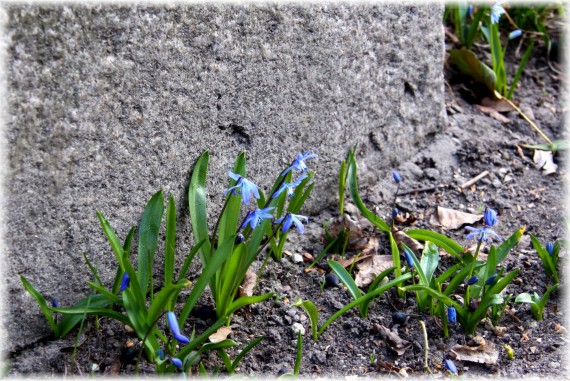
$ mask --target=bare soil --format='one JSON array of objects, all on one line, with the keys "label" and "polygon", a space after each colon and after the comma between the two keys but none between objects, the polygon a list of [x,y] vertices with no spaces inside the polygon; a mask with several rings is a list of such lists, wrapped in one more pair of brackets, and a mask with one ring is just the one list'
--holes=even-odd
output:
[{"label": "bare soil", "polygon": [[[398,378],[405,374],[416,377],[429,375],[424,366],[425,345],[419,320],[425,321],[429,343],[429,369],[435,376],[444,377],[443,360],[451,357],[450,348],[456,344],[469,344],[472,339],[464,334],[459,326],[452,326],[449,339],[444,337],[438,319],[419,313],[412,292],[403,300],[392,289],[372,303],[368,319],[361,318],[357,309],[353,309],[334,322],[316,343],[311,337],[309,322],[304,311],[292,305],[298,298],[309,299],[318,307],[322,321],[353,299],[343,287],[321,288],[322,271],[306,271],[308,263],[293,263],[287,254],[280,263],[269,261],[259,282],[257,293],[275,291],[277,298],[238,311],[232,320],[232,338],[241,345],[229,353],[234,355],[254,338],[262,335],[266,338],[246,356],[237,370],[237,374],[271,378],[292,369],[296,354],[296,335],[293,330],[293,323],[301,323],[305,329],[303,354],[300,374],[303,378],[357,376]],[[503,114],[511,122],[503,123],[483,113],[471,103],[476,100],[476,87],[451,68],[446,68],[448,121],[445,129],[436,135],[428,137],[415,156],[397,167],[403,178],[396,204],[402,215],[414,216],[414,227],[434,229],[450,236],[466,246],[470,246],[463,229],[445,230],[429,223],[437,205],[476,214],[488,206],[499,212],[498,233],[506,237],[523,226],[543,243],[564,238],[566,209],[564,183],[566,179],[565,151],[554,156],[559,169],[556,173],[545,176],[533,162],[533,151],[520,145],[542,143],[540,136],[515,111]],[[568,371],[564,355],[567,348],[563,302],[567,287],[564,264],[567,251],[562,248],[560,268],[562,285],[552,295],[547,305],[544,321],[533,321],[529,306],[512,303],[498,324],[504,328],[504,335],[497,335],[488,325],[480,324],[476,334],[495,344],[500,353],[496,365],[488,365],[456,361],[460,375],[476,377],[510,377],[536,376],[558,377]],[[88,320],[74,355],[72,351],[77,330],[64,340],[42,339],[34,347],[10,354],[11,376],[46,374],[57,375],[117,374],[134,375],[135,365],[120,361],[125,342],[134,339],[121,325],[107,319]],[[561,78],[547,66],[545,50],[538,48],[524,73],[514,98],[550,138],[566,139],[563,121],[565,110],[561,97]],[[547,280],[539,258],[526,235],[504,262],[507,269],[520,268],[520,275],[506,291],[515,295],[524,292],[545,292]],[[389,218],[395,187],[390,171],[359,167],[359,185],[364,202],[385,219]],[[336,206],[311,217],[304,235],[290,234],[287,250],[292,253],[309,253],[315,256],[323,249],[322,224],[339,216]],[[198,333],[212,323],[210,300],[205,298],[184,329],[189,332],[194,324]],[[387,327],[412,345],[401,355],[397,355],[379,333],[375,325]],[[223,364],[216,353],[208,353],[201,359],[208,370]],[[365,235],[380,238],[379,254],[390,254],[389,248],[380,232],[368,228]],[[406,324],[394,324],[392,316],[396,310],[410,315]],[[490,174],[463,190],[460,185],[485,171]],[[153,367],[143,360],[139,367],[142,375],[153,375]],[[515,358],[509,361],[504,348],[505,343],[514,348]],[[445,269],[453,262],[452,258],[442,257],[440,266]],[[373,149],[373,144],[358,151],[357,159]],[[326,259],[317,265],[327,271]],[[506,70],[511,74],[515,69],[511,62]],[[399,224],[398,229],[408,229],[407,224]],[[376,362],[369,359],[375,352]]]}]

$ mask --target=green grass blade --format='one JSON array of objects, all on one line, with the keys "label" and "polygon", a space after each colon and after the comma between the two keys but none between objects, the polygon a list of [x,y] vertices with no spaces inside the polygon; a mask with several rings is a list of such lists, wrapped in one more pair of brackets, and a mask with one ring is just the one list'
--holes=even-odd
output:
[{"label": "green grass blade", "polygon": [[37,302],[39,306],[47,320],[53,332],[56,337],[61,337],[57,326],[50,310],[43,295],[36,290],[31,284],[24,276],[20,275],[20,278],[23,285],[27,292],[31,294]]},{"label": "green grass blade", "polygon": [[228,307],[226,316],[231,316],[234,312],[243,307],[247,305],[258,303],[266,300],[274,296],[273,292],[268,293],[256,296],[247,297],[243,296],[237,299]]},{"label": "green grass blade", "polygon": [[[368,293],[376,289],[383,279],[396,269],[396,267],[390,267],[379,274],[375,279],[370,285],[368,289]],[[368,315],[368,311],[370,302],[372,302],[373,298],[365,301],[361,304],[362,308],[364,311],[364,316],[367,317]]]},{"label": "green grass blade", "polygon": [[111,309],[106,308],[94,307],[71,307],[69,308],[51,308],[52,311],[68,315],[94,315],[105,316],[113,319],[124,324],[130,325],[130,320],[125,316],[118,312]]},{"label": "green grass blade", "polygon": [[[362,293],[349,273],[345,269],[341,264],[333,260],[327,260],[328,264],[333,271],[345,285],[351,295],[355,300],[362,296]],[[362,317],[366,317],[364,307],[362,303],[359,307],[360,313]]]},{"label": "green grass blade", "polygon": [[559,284],[560,283],[556,283],[548,288],[547,290],[540,300],[540,302],[539,306],[541,310],[544,310],[546,304],[549,298],[550,294],[558,288]]},{"label": "green grass blade", "polygon": [[93,289],[99,293],[106,296],[108,299],[114,303],[121,305],[122,303],[121,301],[116,294],[114,294],[109,291],[104,287],[100,285],[88,281],[87,284]]},{"label": "green grass blade", "polygon": [[152,282],[151,278],[155,252],[156,252],[158,241],[158,236],[164,210],[163,192],[161,190],[152,196],[147,205],[143,213],[139,226],[138,236],[139,240],[138,245],[138,278],[143,296],[147,294],[148,285],[149,281]]},{"label": "green grass blade", "polygon": [[426,277],[428,285],[431,281],[434,273],[439,263],[439,255],[438,248],[433,242],[426,241],[420,262],[422,268]]},{"label": "green grass blade", "polygon": [[293,304],[297,307],[302,307],[307,312],[309,319],[311,327],[312,335],[314,340],[317,341],[318,337],[318,311],[315,305],[309,300],[302,301],[304,300],[299,299],[298,301]]},{"label": "green grass blade", "polygon": [[[136,228],[133,226],[130,230],[127,236],[123,245],[123,255],[125,258],[125,260],[128,260],[131,248],[131,244]],[[123,274],[123,270],[120,265],[117,269],[112,289],[112,292],[115,296],[119,292]]]},{"label": "green grass blade", "polygon": [[356,160],[353,152],[349,153],[348,168],[348,182],[350,195],[355,205],[366,219],[367,219],[373,224],[380,230],[386,233],[390,232],[390,227],[387,223],[377,216],[366,207],[361,199],[358,191],[357,176],[357,169]]},{"label": "green grass blade", "polygon": [[432,231],[420,229],[411,229],[404,232],[410,237],[420,241],[429,241],[433,243],[455,257],[460,261],[463,262],[463,258],[462,257],[464,250],[463,246],[460,245],[454,241],[447,237],[441,234]]},{"label": "green grass blade", "polygon": [[404,287],[406,291],[424,291],[441,302],[446,305],[453,305],[456,310],[458,315],[463,317],[466,316],[467,310],[463,306],[452,299],[448,296],[436,290],[426,286],[422,285],[409,285]]},{"label": "green grass blade", "polygon": [[518,230],[514,233],[505,241],[501,245],[497,247],[496,258],[496,263],[497,265],[501,263],[507,255],[511,249],[512,249],[518,244],[522,237],[525,230],[524,226]]},{"label": "green grass blade", "polygon": [[464,267],[459,263],[458,263],[453,266],[449,268],[445,271],[438,277],[437,276],[436,281],[439,285],[443,283],[454,274],[461,268]]},{"label": "green grass blade", "polygon": [[231,366],[231,373],[235,372],[236,369],[240,362],[247,353],[262,341],[265,337],[266,336],[260,336],[251,341],[236,357],[232,363]]},{"label": "green grass blade", "polygon": [[512,82],[507,95],[507,99],[512,99],[513,94],[516,87],[524,69],[528,60],[529,60],[532,54],[534,47],[534,41],[531,42],[524,54],[519,65]]},{"label": "green grass blade", "polygon": [[164,284],[169,285],[173,283],[174,263],[175,259],[176,219],[176,209],[173,196],[171,195],[167,204],[166,217],[166,230],[165,235],[164,258]]},{"label": "green grass blade", "polygon": [[209,238],[208,231],[206,205],[206,193],[205,186],[208,167],[209,156],[209,152],[205,151],[197,160],[193,169],[189,186],[188,195],[189,211],[193,232],[195,242],[205,241],[199,251],[200,259],[203,265],[205,266],[209,257],[211,249],[211,244]]},{"label": "green grass blade", "polygon": [[[73,328],[83,320],[83,314],[72,314],[70,315],[64,315],[58,324],[59,337],[63,337],[67,335]],[[113,303],[111,299],[110,301],[105,295],[100,294],[98,295],[91,295],[78,301],[78,302],[74,304],[74,308],[87,306],[100,308],[104,308]]]},{"label": "green grass blade", "polygon": [[96,269],[92,264],[85,253],[83,253],[83,258],[84,256],[85,261],[93,275],[97,283],[101,286],[103,286],[103,284],[100,278]]},{"label": "green grass blade", "polygon": [[346,160],[341,161],[341,167],[339,173],[338,185],[339,205],[339,210],[341,217],[344,213],[344,202],[346,186],[347,174],[348,174],[346,166]]},{"label": "green grass blade", "polygon": [[543,264],[545,272],[548,277],[554,277],[557,283],[559,282],[557,271],[554,263],[551,256],[548,253],[542,246],[537,238],[531,234],[529,234],[532,244]]},{"label": "green grass blade", "polygon": [[171,299],[175,292],[187,286],[186,282],[178,284],[168,284],[164,286],[160,292],[158,292],[153,300],[148,311],[146,323],[150,327],[155,321],[162,312],[170,306]]},{"label": "green grass blade", "polygon": [[[237,230],[239,221],[241,204],[241,197],[231,195],[231,193],[226,196],[229,197],[228,203],[220,220],[218,242],[226,242],[227,238],[235,235]],[[234,163],[233,172],[243,177],[246,177],[246,152],[244,151],[238,155]],[[230,183],[228,184],[228,188],[235,185],[236,181],[230,178]]]},{"label": "green grass blade", "polygon": [[[393,236],[392,232],[390,232],[389,235],[390,244],[391,250],[392,260],[395,267],[395,277],[397,277],[401,276],[402,272],[401,268],[400,253],[398,246]],[[400,298],[404,298],[404,292],[398,289],[398,294]]]},{"label": "green grass blade", "polygon": [[304,203],[311,193],[314,187],[314,183],[312,183],[305,189],[309,181],[310,181],[314,178],[315,174],[314,172],[309,172],[307,177],[295,188],[294,194],[289,203],[287,210],[292,213],[298,213]]}]

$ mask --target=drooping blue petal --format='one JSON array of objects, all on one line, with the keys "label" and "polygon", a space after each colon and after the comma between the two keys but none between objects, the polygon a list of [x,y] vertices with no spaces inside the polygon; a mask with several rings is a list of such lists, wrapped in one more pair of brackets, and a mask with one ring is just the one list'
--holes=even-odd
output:
[{"label": "drooping blue petal", "polygon": [[414,267],[414,264],[412,256],[410,253],[408,248],[405,248],[404,250],[404,254],[406,261],[408,267],[410,268]]},{"label": "drooping blue petal", "polygon": [[445,362],[445,366],[451,373],[456,374],[457,374],[457,368],[452,360],[448,359],[446,359]]},{"label": "drooping blue petal", "polygon": [[273,223],[277,224],[282,223],[282,232],[284,233],[288,231],[291,227],[294,224],[298,231],[302,234],[304,233],[304,228],[302,220],[306,223],[308,222],[308,217],[301,215],[291,213],[287,213],[285,216],[280,218]]},{"label": "drooping blue petal", "polygon": [[479,280],[480,279],[476,276],[472,276],[467,282],[467,285],[470,286],[478,282]]},{"label": "drooping blue petal", "polygon": [[491,20],[492,24],[497,24],[500,20],[501,16],[506,12],[502,5],[504,2],[504,0],[501,0],[494,4],[491,8]]},{"label": "drooping blue petal", "polygon": [[258,187],[254,183],[247,179],[230,171],[229,170],[228,174],[232,179],[236,181],[235,185],[227,189],[224,193],[226,196],[230,191],[235,196],[239,192],[242,197],[242,202],[247,205],[251,199],[252,194],[256,199],[260,198]]},{"label": "drooping blue petal", "polygon": [[551,257],[554,251],[554,244],[551,242],[547,242],[546,246],[546,250]]},{"label": "drooping blue petal", "polygon": [[457,322],[457,315],[456,310],[453,306],[449,306],[447,310],[448,321],[453,324]]},{"label": "drooping blue petal", "polygon": [[263,209],[257,209],[254,211],[250,211],[244,220],[240,228],[243,229],[249,224],[252,229],[254,229],[260,224],[263,219],[272,218],[274,216],[270,213],[275,207],[268,207]]},{"label": "drooping blue petal", "polygon": [[497,222],[498,220],[496,211],[490,208],[487,208],[484,215],[484,222],[486,226],[490,227],[494,226]]},{"label": "drooping blue petal", "polygon": [[174,313],[170,311],[168,311],[167,316],[167,321],[174,338],[182,344],[185,344],[189,343],[189,339],[181,334],[177,319]]},{"label": "drooping blue petal", "polygon": [[402,179],[400,173],[397,171],[393,171],[392,173],[394,181],[398,184],[402,181]]},{"label": "drooping blue petal", "polygon": [[126,271],[123,275],[121,283],[119,292],[122,292],[128,287],[130,282],[130,278],[127,272]]},{"label": "drooping blue petal", "polygon": [[180,359],[176,358],[172,358],[171,360],[174,365],[179,369],[181,369],[183,365],[182,361]]},{"label": "drooping blue petal", "polygon": [[312,158],[319,157],[315,154],[311,154],[309,149],[303,154],[298,154],[296,158],[293,162],[290,167],[286,169],[283,173],[283,175],[287,174],[290,170],[295,170],[299,172],[305,172],[309,169],[306,165],[305,161]]}]

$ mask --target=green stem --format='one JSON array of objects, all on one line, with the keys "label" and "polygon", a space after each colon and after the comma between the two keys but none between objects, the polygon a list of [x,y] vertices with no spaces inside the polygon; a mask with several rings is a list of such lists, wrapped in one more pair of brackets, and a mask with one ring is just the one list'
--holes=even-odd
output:
[{"label": "green stem", "polygon": [[142,354],[142,350],[143,350],[145,346],[145,342],[149,335],[152,331],[159,320],[161,318],[169,311],[164,310],[161,314],[160,314],[150,326],[145,335],[143,339],[141,344],[142,344],[140,349],[139,350],[137,358],[136,371],[134,372],[138,375],[139,373],[141,356]]},{"label": "green stem", "polygon": [[219,215],[217,220],[212,234],[210,238],[211,244],[211,250],[215,250],[214,249],[216,245],[216,236],[220,221],[227,206],[232,195],[231,196],[231,192],[227,197],[225,201],[221,212]]},{"label": "green stem", "polygon": [[[483,240],[479,238],[478,243],[474,256],[472,261],[469,273],[467,277],[468,281],[472,277],[476,262]],[[469,309],[470,303],[470,290],[471,286],[469,285],[466,287],[465,298],[464,302],[467,309]]]}]

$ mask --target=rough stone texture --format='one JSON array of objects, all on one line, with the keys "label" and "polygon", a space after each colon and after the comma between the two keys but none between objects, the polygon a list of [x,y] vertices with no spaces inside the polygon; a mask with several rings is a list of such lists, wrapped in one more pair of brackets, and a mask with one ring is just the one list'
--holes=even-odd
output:
[{"label": "rough stone texture", "polygon": [[101,210],[123,239],[131,225],[137,224],[147,199],[160,188],[175,196],[179,215],[179,254],[187,253],[191,245],[185,193],[193,162],[205,148],[211,151],[210,205],[219,203],[227,181],[226,171],[240,150],[249,151],[248,175],[266,190],[276,173],[298,153],[311,147],[320,157],[308,164],[317,171],[317,186],[305,212],[313,213],[336,200],[336,174],[347,149],[358,142],[362,156],[361,167],[372,171],[361,176],[384,176],[383,172],[412,155],[416,145],[443,126],[443,60],[442,5],[361,4],[265,5],[183,5],[156,6],[43,6],[6,5],[4,9],[9,106],[7,132],[9,162],[7,188],[6,271],[8,296],[7,327],[11,337],[3,346],[13,351],[50,332],[34,300],[23,291],[18,275],[24,275],[46,296],[59,298],[61,305],[69,305],[88,292],[85,282],[90,276],[81,254],[86,253],[97,266],[104,281],[110,282],[117,266],[99,225],[94,211]]}]

